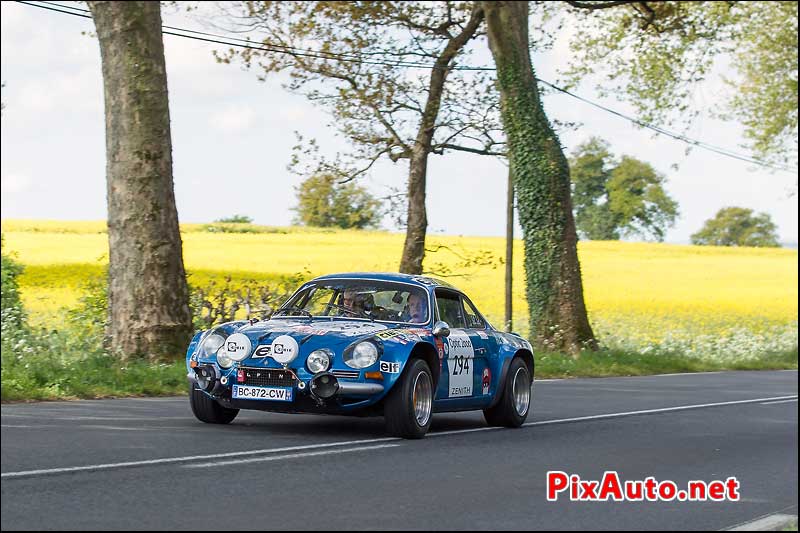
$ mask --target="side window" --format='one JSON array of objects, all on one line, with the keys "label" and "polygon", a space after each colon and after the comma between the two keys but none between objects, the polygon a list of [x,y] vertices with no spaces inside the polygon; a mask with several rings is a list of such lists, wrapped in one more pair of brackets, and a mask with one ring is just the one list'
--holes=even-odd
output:
[{"label": "side window", "polygon": [[483,329],[487,326],[475,308],[470,301],[465,298],[463,300],[465,315],[466,322],[468,328],[479,329]]},{"label": "side window", "polygon": [[465,328],[466,324],[460,298],[457,294],[436,290],[436,299],[439,315],[439,319],[446,322],[450,328]]}]

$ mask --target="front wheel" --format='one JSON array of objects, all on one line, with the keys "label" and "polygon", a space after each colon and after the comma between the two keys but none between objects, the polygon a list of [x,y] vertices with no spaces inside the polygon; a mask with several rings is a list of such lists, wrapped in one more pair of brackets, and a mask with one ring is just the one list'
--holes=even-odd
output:
[{"label": "front wheel", "polygon": [[390,435],[410,439],[416,439],[424,437],[430,427],[432,416],[432,406],[434,391],[432,375],[427,363],[419,358],[409,361],[400,381],[394,385],[386,399],[384,411],[387,431]]},{"label": "front wheel", "polygon": [[499,402],[494,406],[483,411],[486,422],[491,426],[510,427],[514,428],[519,427],[524,423],[528,415],[532,393],[532,379],[527,366],[521,358],[515,357],[511,362],[501,394]]},{"label": "front wheel", "polygon": [[190,386],[190,404],[192,411],[198,420],[206,423],[225,424],[229,424],[237,415],[240,409],[232,409],[221,406],[217,401],[211,398],[203,392]]}]

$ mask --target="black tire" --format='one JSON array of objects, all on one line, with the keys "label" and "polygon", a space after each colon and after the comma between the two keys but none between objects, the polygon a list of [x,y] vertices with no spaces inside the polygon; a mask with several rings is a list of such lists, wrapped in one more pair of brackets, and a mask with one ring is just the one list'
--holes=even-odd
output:
[{"label": "black tire", "polygon": [[533,395],[531,389],[527,404],[524,409],[524,413],[520,414],[515,401],[514,388],[514,380],[517,379],[527,380],[529,387],[532,383],[532,378],[528,368],[524,361],[519,357],[515,357],[511,363],[504,383],[499,402],[495,406],[483,410],[485,420],[491,426],[495,426],[515,428],[520,427],[525,421],[529,413]]},{"label": "black tire", "polygon": [[216,401],[203,392],[190,386],[190,404],[192,411],[198,420],[206,423],[223,424],[227,424],[234,420],[238,414],[239,409],[232,409],[224,407]]},{"label": "black tire", "polygon": [[[384,413],[387,431],[390,435],[410,439],[418,439],[424,437],[430,427],[432,418],[432,404],[435,393],[434,383],[429,366],[423,359],[413,359],[408,362],[399,381],[394,386],[387,396],[384,407]],[[417,418],[414,402],[414,387],[420,379],[420,387],[424,388],[426,379],[430,387],[430,404],[427,419],[422,425]]]}]

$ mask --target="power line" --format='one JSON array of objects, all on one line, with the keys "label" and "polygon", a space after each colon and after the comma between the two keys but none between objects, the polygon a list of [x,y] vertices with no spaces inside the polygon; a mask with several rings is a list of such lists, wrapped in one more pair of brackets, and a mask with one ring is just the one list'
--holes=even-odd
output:
[{"label": "power line", "polygon": [[[430,69],[438,68],[433,65],[419,62],[397,61],[393,62],[365,59],[363,55],[328,52],[297,48],[284,45],[263,44],[253,45],[250,40],[164,25],[161,32],[164,34],[228,46],[268,52],[288,54],[300,57],[394,67]],[[555,90],[642,127],[693,146],[744,162],[787,172],[793,172],[794,169],[760,160],[720,147],[676,133],[619,112],[580,96],[537,77],[537,81]],[[89,10],[42,0],[37,4],[22,0],[16,0],[21,4],[86,18],[92,18]],[[454,65],[450,70],[471,71],[496,71],[494,67],[479,67],[464,65]],[[223,39],[236,42],[226,42],[218,39]]]}]

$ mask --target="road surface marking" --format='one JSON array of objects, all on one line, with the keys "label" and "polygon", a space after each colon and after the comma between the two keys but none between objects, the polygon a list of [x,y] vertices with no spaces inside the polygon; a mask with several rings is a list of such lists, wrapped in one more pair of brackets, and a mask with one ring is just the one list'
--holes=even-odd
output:
[{"label": "road surface marking", "polygon": [[617,418],[646,414],[669,412],[698,409],[710,407],[758,403],[773,400],[797,399],[797,395],[789,397],[788,396],[734,401],[681,406],[635,411],[587,416],[581,417],[530,422],[523,424],[523,426],[534,426],[563,423],[581,421]]},{"label": "road surface marking", "polygon": [[367,446],[361,447],[298,453],[293,454],[271,455],[266,457],[262,457],[214,462],[183,465],[182,468],[197,468],[221,466],[249,463],[273,461],[318,456],[339,454],[362,451],[394,447],[400,446],[400,444],[383,444],[381,445]]},{"label": "road surface marking", "polygon": [[739,525],[725,530],[726,531],[769,531],[780,530],[797,521],[797,515],[777,514],[773,514],[748,522]]},{"label": "road surface marking", "polygon": [[[160,464],[181,463],[196,461],[249,456],[273,453],[288,452],[340,446],[388,442],[402,440],[397,437],[384,437],[386,438],[368,439],[288,447],[195,456],[166,458],[149,460],[94,465],[13,472],[7,472],[0,474],[0,478],[16,478],[74,472],[104,470]],[[529,422],[522,426],[537,426],[562,423],[606,419],[657,413],[671,412],[721,406],[747,404],[781,400],[797,399],[797,395],[787,396],[702,404],[605,414],[580,417]],[[429,437],[442,436],[500,429],[493,427],[483,427],[430,433]]]},{"label": "road surface marking", "polygon": [[786,403],[792,402],[796,402],[798,401],[797,397],[792,399],[782,400],[767,402],[763,402],[762,405],[770,405]]}]

